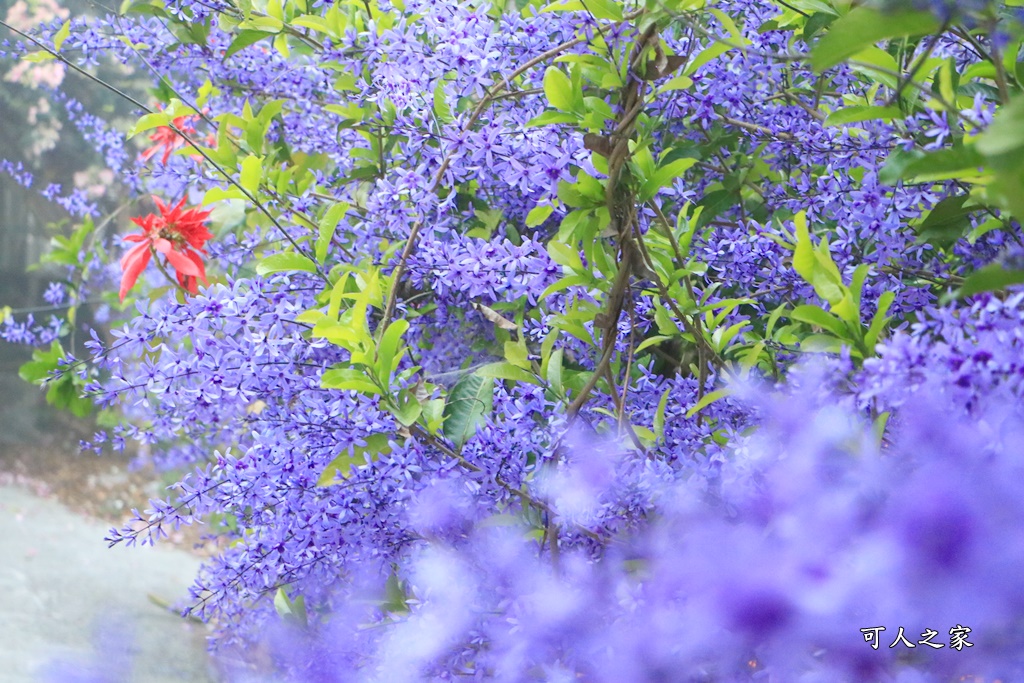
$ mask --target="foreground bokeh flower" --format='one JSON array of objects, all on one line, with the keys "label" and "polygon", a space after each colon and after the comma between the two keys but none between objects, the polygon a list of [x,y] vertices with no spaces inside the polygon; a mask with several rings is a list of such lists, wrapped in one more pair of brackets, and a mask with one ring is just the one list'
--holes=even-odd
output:
[{"label": "foreground bokeh flower", "polygon": [[139,243],[123,255],[120,263],[123,273],[119,295],[122,302],[147,265],[153,252],[161,252],[175,272],[179,286],[193,295],[197,292],[197,278],[208,284],[202,257],[206,252],[202,245],[213,236],[204,224],[211,212],[193,208],[183,210],[185,198],[171,208],[158,198],[152,197],[161,215],[151,213],[142,217],[134,217],[130,219],[143,229],[143,233],[126,236],[125,241]]}]

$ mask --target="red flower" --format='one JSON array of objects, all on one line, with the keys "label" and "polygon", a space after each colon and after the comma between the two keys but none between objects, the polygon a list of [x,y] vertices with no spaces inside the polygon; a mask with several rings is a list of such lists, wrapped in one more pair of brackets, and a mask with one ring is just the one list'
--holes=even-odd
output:
[{"label": "red flower", "polygon": [[197,293],[197,278],[208,284],[201,255],[206,254],[203,244],[213,236],[203,223],[211,212],[197,209],[182,210],[185,198],[171,209],[157,197],[153,197],[159,211],[159,216],[151,213],[143,217],[132,217],[132,221],[142,228],[143,234],[127,235],[124,240],[138,244],[123,255],[121,262],[123,273],[120,289],[120,299],[123,300],[149,262],[151,255],[157,252],[164,255],[166,261],[175,271],[179,285],[191,294]]},{"label": "red flower", "polygon": [[[148,138],[155,143],[152,147],[148,148],[142,152],[141,157],[146,162],[155,155],[161,148],[165,149],[160,163],[166,165],[173,150],[186,146],[186,140],[169,126],[160,126]],[[174,127],[187,134],[192,135],[196,132],[191,123],[196,117],[192,116],[183,116],[173,119]]]}]

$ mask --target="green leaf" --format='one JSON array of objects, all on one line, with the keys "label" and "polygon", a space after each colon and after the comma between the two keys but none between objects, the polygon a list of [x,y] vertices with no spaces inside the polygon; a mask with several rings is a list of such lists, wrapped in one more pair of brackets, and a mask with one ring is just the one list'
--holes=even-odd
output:
[{"label": "green leaf", "polygon": [[570,11],[589,12],[596,19],[619,21],[623,19],[622,6],[614,0],[560,0],[542,8],[541,12],[565,12]]},{"label": "green leaf", "polygon": [[328,249],[333,238],[338,225],[341,219],[349,209],[349,204],[342,202],[331,206],[320,221],[318,227],[318,236],[315,247],[316,260],[320,263],[324,263],[327,256]]},{"label": "green leaf", "polygon": [[813,277],[810,282],[818,295],[835,307],[846,296],[846,289],[843,284],[842,278],[831,256],[828,240],[822,239],[814,252],[815,266]]},{"label": "green leaf", "polygon": [[391,613],[404,613],[409,612],[408,598],[396,574],[392,573],[388,578],[385,585],[385,596],[380,606],[383,611]]},{"label": "green leaf", "polygon": [[916,228],[918,243],[928,243],[944,249],[950,247],[962,237],[971,226],[970,214],[980,208],[975,206],[967,207],[963,206],[971,197],[968,193],[948,197],[939,202]]},{"label": "green leaf", "polygon": [[21,57],[21,61],[32,63],[43,63],[55,60],[57,57],[49,51],[39,51],[37,52],[29,53]]},{"label": "green leaf", "polygon": [[655,335],[646,339],[635,349],[635,353],[638,354],[650,347],[673,339],[674,337],[666,335]]},{"label": "green leaf", "polygon": [[[326,389],[350,390],[371,395],[381,395],[381,391],[364,372],[355,368],[331,368],[323,373],[321,380],[321,386]],[[325,337],[330,339],[329,335]]]},{"label": "green leaf", "polygon": [[397,406],[391,412],[403,426],[408,427],[415,423],[422,413],[423,408],[421,403],[413,393],[407,389],[403,389],[398,395],[397,400]]},{"label": "green leaf", "polygon": [[38,384],[53,378],[53,374],[59,370],[59,362],[65,355],[59,342],[53,341],[48,351],[34,350],[32,354],[32,360],[19,367],[18,376],[24,381],[34,384]]},{"label": "green leaf", "polygon": [[986,190],[989,195],[996,198],[1005,205],[1008,212],[1018,219],[1024,218],[1024,155],[1017,154],[1004,157],[1010,163],[1000,168],[994,181],[987,186]]},{"label": "green leaf", "polygon": [[239,183],[249,194],[255,197],[258,193],[263,174],[262,159],[254,155],[248,155],[243,161],[241,165],[240,179]]},{"label": "green leaf", "polygon": [[672,389],[671,387],[665,390],[660,400],[653,419],[653,431],[657,439],[661,440],[664,436],[665,417],[666,413],[668,400]]},{"label": "green leaf", "polygon": [[298,271],[313,273],[317,273],[315,263],[304,255],[294,252],[280,252],[282,253],[273,254],[264,258],[257,264],[256,269],[257,274],[261,276],[279,272]]},{"label": "green leaf", "polygon": [[737,200],[736,192],[722,189],[709,192],[699,200],[694,214],[695,228],[703,228],[711,221],[734,206]]},{"label": "green leaf", "polygon": [[615,21],[622,21],[623,17],[623,12],[621,4],[615,0],[585,0],[584,5],[596,19],[601,19]]},{"label": "green leaf", "polygon": [[732,17],[720,9],[716,8],[709,8],[708,11],[715,16],[718,21],[727,31],[729,36],[734,43],[742,45],[749,45],[750,41],[746,38],[735,22]]},{"label": "green leaf", "polygon": [[897,75],[900,71],[900,68],[891,54],[879,47],[872,45],[859,51],[850,57],[851,68],[856,72],[864,75],[873,82],[881,84],[893,89],[897,89],[899,80]]},{"label": "green leaf", "polygon": [[825,12],[816,12],[806,19],[801,39],[808,43],[820,31],[828,26],[836,20],[836,14],[827,11]]},{"label": "green leaf", "polygon": [[300,594],[294,601],[288,597],[285,587],[280,587],[274,597],[274,607],[280,617],[287,621],[291,621],[302,627],[307,627],[307,614],[304,602],[304,597]]},{"label": "green leaf", "polygon": [[230,44],[224,55],[224,59],[229,58],[241,50],[269,37],[273,37],[277,33],[273,32],[248,29],[240,31]]},{"label": "green leaf", "polygon": [[789,315],[791,319],[811,324],[829,331],[837,337],[844,339],[848,337],[849,333],[842,321],[828,312],[817,306],[811,305],[801,305],[792,310]]},{"label": "green leaf", "polygon": [[681,255],[684,259],[689,256],[694,236],[697,230],[701,214],[703,213],[704,207],[700,206],[695,207],[692,215],[688,215],[690,205],[688,201],[677,215],[676,224],[675,235],[679,245]]},{"label": "green leaf", "polygon": [[283,22],[285,18],[283,11],[283,0],[268,0],[266,12],[269,16],[274,18]]},{"label": "green leaf", "polygon": [[92,404],[90,400],[80,395],[78,386],[74,380],[74,374],[66,373],[50,384],[50,388],[45,396],[48,402],[58,408],[68,410],[77,417],[85,417],[91,412]]},{"label": "green leaf", "polygon": [[439,435],[444,419],[445,399],[441,398],[436,398],[422,402],[423,409],[422,416],[423,420],[426,424],[427,431],[431,434],[435,435]]},{"label": "green leaf", "polygon": [[885,185],[895,185],[903,178],[906,168],[922,157],[922,153],[916,150],[907,151],[900,147],[898,147],[889,153],[884,165],[879,172],[878,177],[879,182]]},{"label": "green leaf", "polygon": [[557,67],[552,66],[547,68],[543,82],[544,91],[551,105],[556,109],[563,112],[571,112],[573,103],[572,86],[569,77]]},{"label": "green leaf", "polygon": [[395,320],[388,326],[381,339],[377,354],[377,376],[381,384],[387,388],[390,384],[391,374],[403,355],[399,350],[402,337],[409,327],[409,323],[404,319],[400,318]]},{"label": "green leaf", "polygon": [[282,21],[269,16],[252,16],[240,23],[240,27],[244,29],[253,29],[259,31],[268,32],[274,34],[280,33],[283,29],[284,25]]},{"label": "green leaf", "polygon": [[237,186],[232,185],[226,188],[213,187],[205,193],[201,203],[205,206],[226,200],[249,200],[242,191]]},{"label": "green leaf", "polygon": [[808,353],[840,354],[844,348],[849,348],[852,354],[860,358],[860,353],[854,348],[850,346],[850,342],[831,335],[816,334],[812,334],[800,340],[801,351]]},{"label": "green leaf", "polygon": [[460,449],[490,414],[493,408],[493,379],[476,374],[469,374],[460,379],[449,392],[444,409],[443,435]]},{"label": "green leaf", "polygon": [[548,286],[541,294],[540,300],[544,300],[551,295],[572,287],[587,286],[592,284],[592,278],[584,275],[572,275],[560,279]]},{"label": "green leaf", "polygon": [[703,50],[691,61],[687,65],[684,71],[684,75],[692,75],[702,66],[729,51],[732,47],[723,41],[715,41]]},{"label": "green leaf", "polygon": [[680,74],[667,81],[658,88],[658,92],[662,93],[679,90],[689,89],[693,84],[693,79],[689,76],[685,74]]},{"label": "green leaf", "polygon": [[169,126],[171,122],[171,117],[165,112],[154,112],[143,116],[137,121],[127,133],[127,137],[131,138],[141,133],[158,127]]},{"label": "green leaf", "polygon": [[509,341],[504,343],[504,357],[511,364],[529,371],[531,366],[528,357],[528,352],[526,346],[513,341]]},{"label": "green leaf", "polygon": [[1024,283],[1024,270],[1006,269],[996,262],[982,268],[967,277],[964,283],[954,295],[964,297],[987,291],[998,291],[1011,285]]},{"label": "green leaf", "polygon": [[872,432],[878,446],[882,445],[888,423],[892,413],[889,410],[878,415],[878,417],[872,422]]},{"label": "green leaf", "polygon": [[487,378],[495,378],[530,383],[535,385],[539,383],[536,377],[531,373],[508,362],[496,362],[482,366],[475,371],[475,374]]},{"label": "green leaf", "polygon": [[668,186],[695,164],[699,160],[692,158],[678,158],[660,167],[644,181],[638,194],[638,199],[642,202],[648,201],[662,188]]},{"label": "green leaf", "polygon": [[583,265],[581,256],[576,248],[559,241],[554,240],[548,243],[547,250],[553,261],[558,264],[568,268],[576,273],[582,274],[588,272]]},{"label": "green leaf", "polygon": [[525,124],[526,128],[539,127],[552,124],[577,123],[580,119],[576,114],[553,111],[549,110],[542,113],[532,119]]},{"label": "green leaf", "polygon": [[884,12],[866,7],[858,7],[829,25],[828,33],[821,38],[811,52],[811,65],[814,70],[820,72],[837,64],[867,47],[885,39],[904,36],[913,36],[934,33],[940,28],[939,20],[929,12],[921,11]]},{"label": "green leaf", "polygon": [[974,145],[967,144],[959,147],[935,151],[910,160],[902,167],[901,178],[907,181],[922,182],[961,178],[966,176],[975,177],[979,175],[979,169],[985,165],[985,160]]},{"label": "green leaf", "polygon": [[352,467],[365,464],[368,455],[370,460],[374,460],[381,455],[385,455],[392,451],[387,434],[377,433],[365,437],[366,445],[362,446],[351,446],[351,452],[343,453],[332,460],[324,470],[317,481],[317,486],[327,486],[340,483],[339,479],[345,479],[350,476]]},{"label": "green leaf", "polygon": [[855,268],[850,287],[840,287],[842,295],[840,300],[832,303],[831,312],[849,324],[851,330],[859,330],[861,324],[860,315],[861,292],[870,267],[865,264],[860,264]]},{"label": "green leaf", "polygon": [[898,107],[892,106],[887,107],[879,106],[865,106],[861,105],[847,107],[834,111],[828,115],[824,123],[828,126],[839,126],[869,120],[877,120],[889,121],[896,118],[901,118],[903,114]]},{"label": "green leaf", "polygon": [[546,372],[546,379],[551,390],[559,394],[563,394],[562,380],[563,360],[564,350],[560,348],[552,352],[547,365]]},{"label": "green leaf", "polygon": [[688,418],[692,417],[697,413],[709,405],[732,394],[732,390],[728,388],[723,388],[705,394],[694,406],[687,411],[686,416]]},{"label": "green leaf", "polygon": [[526,227],[535,227],[543,223],[552,214],[554,207],[550,205],[537,205],[529,212],[526,218]]},{"label": "green leaf", "polygon": [[895,293],[891,291],[886,291],[879,298],[877,304],[876,311],[869,328],[864,337],[865,346],[869,351],[873,351],[881,334],[890,320],[886,315],[895,298]]},{"label": "green leaf", "polygon": [[977,140],[975,144],[978,151],[985,155],[996,156],[1016,151],[1024,146],[1024,95],[1018,95],[1005,106],[1000,109],[987,129]]},{"label": "green leaf", "polygon": [[841,276],[831,257],[827,241],[821,241],[816,249],[812,244],[804,211],[793,216],[796,235],[796,242],[793,259],[793,267],[803,279],[813,286],[817,295],[834,306],[843,299],[845,292]]},{"label": "green leaf", "polygon": [[67,19],[63,24],[54,37],[54,44],[53,48],[54,52],[60,52],[62,46],[65,41],[70,35],[71,20]]},{"label": "green leaf", "polygon": [[811,282],[814,274],[815,262],[813,245],[810,238],[805,212],[801,211],[792,218],[795,228],[796,241],[793,259],[794,270],[807,282]]},{"label": "green leaf", "polygon": [[76,375],[67,368],[62,369],[59,361],[66,356],[59,342],[54,341],[47,351],[37,350],[33,352],[32,360],[19,368],[19,375],[23,380],[48,387],[46,397],[48,403],[62,409],[66,409],[78,417],[86,417],[92,411],[92,401],[80,395],[79,385],[76,381]]},{"label": "green leaf", "polygon": [[306,14],[292,19],[289,23],[293,26],[298,26],[311,29],[327,35],[334,35],[329,23],[324,17],[317,15],[312,15]]},{"label": "green leaf", "polygon": [[446,99],[444,87],[446,83],[440,79],[437,83],[433,92],[433,109],[436,116],[441,123],[446,124],[451,123],[454,119],[451,108]]}]

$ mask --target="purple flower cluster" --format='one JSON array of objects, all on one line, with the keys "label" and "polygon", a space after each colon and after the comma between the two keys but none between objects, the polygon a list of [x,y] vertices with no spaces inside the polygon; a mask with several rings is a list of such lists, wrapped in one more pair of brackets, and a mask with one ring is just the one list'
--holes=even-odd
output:
[{"label": "purple flower cluster", "polygon": [[43,295],[44,300],[48,303],[54,306],[58,306],[63,303],[67,295],[66,289],[64,285],[58,282],[51,282],[48,286]]},{"label": "purple flower cluster", "polygon": [[30,188],[33,182],[33,174],[25,168],[22,162],[14,162],[4,159],[0,159],[0,170],[11,177],[17,183],[25,188]]},{"label": "purple flower cluster", "polygon": [[1024,293],[1017,292],[1005,300],[988,296],[980,297],[970,306],[942,308],[930,311],[927,318],[914,325],[910,331],[898,333],[880,349],[878,357],[867,362],[857,381],[859,403],[878,412],[896,409],[925,395],[948,402],[950,410],[967,414],[983,412],[1005,400],[1007,395],[1021,396],[1024,391],[1024,337],[1022,333]]},{"label": "purple flower cluster", "polygon": [[125,149],[125,139],[121,133],[113,129],[102,119],[86,111],[81,103],[69,97],[65,97],[59,91],[53,96],[58,102],[62,100],[69,119],[81,133],[84,139],[93,145],[96,150],[102,157],[107,167],[112,171],[119,172],[128,164],[129,156]]},{"label": "purple flower cluster", "polygon": [[60,318],[52,315],[47,323],[43,324],[38,323],[30,312],[24,319],[18,320],[11,314],[0,323],[0,338],[9,343],[22,345],[43,347],[49,345],[61,336],[63,324]]}]

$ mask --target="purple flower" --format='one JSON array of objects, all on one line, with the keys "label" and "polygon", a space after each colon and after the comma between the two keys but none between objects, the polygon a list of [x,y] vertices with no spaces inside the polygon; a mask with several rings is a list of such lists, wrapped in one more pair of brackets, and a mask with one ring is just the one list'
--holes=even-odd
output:
[{"label": "purple flower", "polygon": [[58,306],[64,302],[66,295],[66,291],[64,285],[58,282],[51,282],[48,286],[43,295],[44,300],[54,306]]}]

